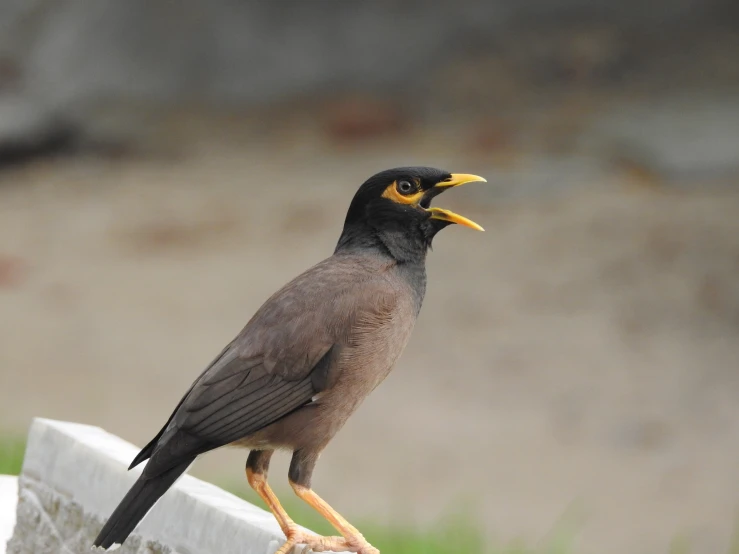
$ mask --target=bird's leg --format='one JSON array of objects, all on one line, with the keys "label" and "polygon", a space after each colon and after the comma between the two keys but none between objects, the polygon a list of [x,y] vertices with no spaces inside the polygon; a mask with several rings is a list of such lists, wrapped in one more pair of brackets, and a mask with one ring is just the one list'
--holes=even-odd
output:
[{"label": "bird's leg", "polygon": [[294,523],[281,505],[277,497],[272,490],[267,481],[268,469],[273,450],[252,450],[248,457],[246,465],[246,473],[249,484],[264,501],[277,520],[283,532],[287,535],[287,530]]},{"label": "bird's leg", "polygon": [[297,526],[281,505],[277,497],[267,482],[268,467],[273,451],[269,450],[262,451],[258,450],[252,450],[247,458],[246,469],[247,479],[250,485],[264,501],[272,512],[286,537],[288,541],[274,554],[289,554],[296,544],[307,544],[314,552],[340,552],[345,550],[345,540],[341,537],[322,537],[311,533],[307,533]]},{"label": "bird's leg", "polygon": [[310,482],[313,470],[319,453],[296,450],[293,455],[290,466],[289,475],[290,484],[297,495],[326,519],[344,538],[343,549],[360,554],[379,554],[379,550],[369,544],[357,528],[352,525],[317,494],[311,489]]},{"label": "bird's leg", "polygon": [[346,550],[362,554],[380,554],[379,550],[371,545],[358,530],[311,489],[291,481],[291,485],[298,496],[306,502],[317,511],[339,531],[344,539],[339,546],[339,551]]}]

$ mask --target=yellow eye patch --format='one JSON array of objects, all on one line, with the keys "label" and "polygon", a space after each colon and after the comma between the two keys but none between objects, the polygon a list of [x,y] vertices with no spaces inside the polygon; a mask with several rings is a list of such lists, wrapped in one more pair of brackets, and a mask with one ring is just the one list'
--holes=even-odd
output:
[{"label": "yellow eye patch", "polygon": [[399,204],[412,205],[418,204],[424,195],[424,191],[420,191],[407,195],[403,195],[398,192],[396,187],[398,183],[394,182],[386,188],[381,197],[387,198]]}]

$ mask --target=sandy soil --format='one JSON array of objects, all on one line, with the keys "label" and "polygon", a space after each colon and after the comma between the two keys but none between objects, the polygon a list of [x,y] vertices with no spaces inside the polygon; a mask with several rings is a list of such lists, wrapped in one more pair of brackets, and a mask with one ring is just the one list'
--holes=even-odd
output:
[{"label": "sandy soil", "polygon": [[[676,537],[689,537],[697,554],[725,553],[739,510],[739,197],[738,190],[632,191],[612,183],[586,191],[565,191],[555,198],[502,200],[479,189],[454,191],[438,203],[480,221],[486,234],[453,227],[439,237],[429,260],[429,292],[415,334],[396,371],[369,399],[323,455],[314,487],[349,516],[425,523],[469,501],[492,538],[542,540],[562,521],[576,529],[578,551],[603,554],[652,554],[664,552]],[[375,170],[404,163],[396,151],[332,152],[213,147],[181,160],[84,160],[42,163],[0,175],[0,421],[3,428],[23,432],[34,415],[96,424],[143,445],[159,427],[190,382],[278,286],[331,252],[350,198],[359,182]],[[222,482],[242,482],[243,451],[223,451],[204,457],[193,473]],[[452,155],[435,162],[457,171],[487,172],[493,188],[497,175]],[[272,472],[274,483],[284,484],[287,456],[280,456]]]}]

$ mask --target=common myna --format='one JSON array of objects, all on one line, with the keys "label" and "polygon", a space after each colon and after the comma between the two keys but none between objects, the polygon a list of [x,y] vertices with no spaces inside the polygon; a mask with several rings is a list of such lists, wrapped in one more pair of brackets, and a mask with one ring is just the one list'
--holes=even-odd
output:
[{"label": "common myna", "polygon": [[[311,489],[311,474],[323,449],[370,392],[386,378],[407,343],[424,298],[426,283],[425,260],[433,239],[440,230],[454,223],[482,231],[481,226],[455,213],[430,206],[433,197],[450,188],[486,179],[471,174],[454,174],[428,167],[409,167],[386,170],[371,177],[357,191],[349,207],[342,232],[333,255],[299,275],[268,299],[240,332],[194,382],[159,433],[137,454],[129,469],[149,459],[141,475],[107,521],[93,545],[104,549],[123,542],[153,505],[200,454],[227,444],[250,448],[245,471],[249,483],[272,511],[288,540],[275,554],[288,554],[295,544],[307,544],[315,551],[350,551],[365,554],[378,554],[362,534]],[[275,449],[292,450],[289,481],[296,494],[329,521],[342,536],[322,537],[304,532],[290,519],[266,481],[270,459]]]}]

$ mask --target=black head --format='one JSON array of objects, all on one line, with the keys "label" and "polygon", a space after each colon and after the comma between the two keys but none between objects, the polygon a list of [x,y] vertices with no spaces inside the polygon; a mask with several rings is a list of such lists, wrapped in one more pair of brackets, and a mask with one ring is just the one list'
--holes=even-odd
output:
[{"label": "black head", "polygon": [[482,231],[480,226],[470,220],[452,212],[431,206],[432,199],[445,190],[470,182],[485,181],[482,177],[469,174],[453,174],[443,170],[427,167],[406,167],[387,170],[370,177],[357,191],[348,210],[342,235],[336,250],[351,248],[382,248],[400,261],[422,260],[437,232],[449,225],[455,223]]}]

